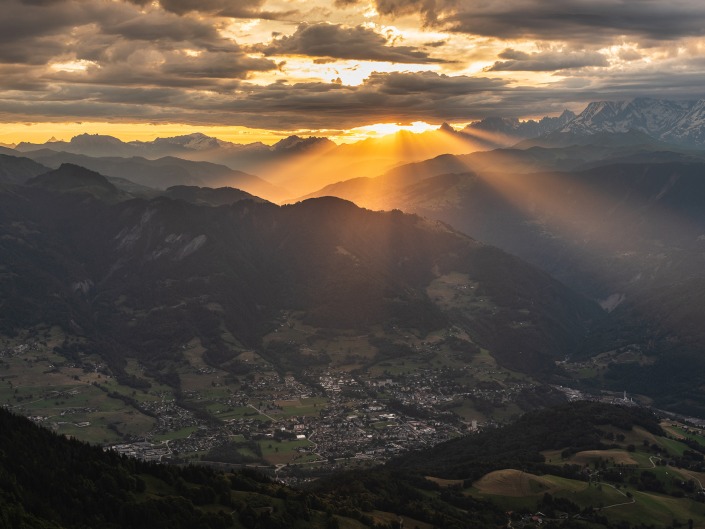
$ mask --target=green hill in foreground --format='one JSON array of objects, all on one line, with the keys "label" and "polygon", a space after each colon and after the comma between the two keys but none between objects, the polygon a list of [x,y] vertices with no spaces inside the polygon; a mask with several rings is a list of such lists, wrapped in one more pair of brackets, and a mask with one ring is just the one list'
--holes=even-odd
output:
[{"label": "green hill in foreground", "polygon": [[332,528],[397,527],[442,528],[470,528],[511,527],[626,528],[705,527],[705,506],[702,493],[704,440],[694,428],[660,422],[645,410],[583,402],[525,415],[512,425],[455,440],[426,451],[410,454],[380,468],[343,473],[315,482],[304,490],[295,490],[273,482],[248,470],[224,473],[198,466],[180,467],[127,459],[109,451],[57,435],[0,409],[0,528],[281,528]]},{"label": "green hill in foreground", "polygon": [[67,528],[170,528],[209,529],[253,527],[281,528],[328,527],[334,520],[331,507],[321,503],[307,493],[293,491],[253,472],[223,473],[204,467],[182,467],[143,462],[121,456],[111,451],[59,436],[22,418],[0,409],[0,527],[4,529]]}]

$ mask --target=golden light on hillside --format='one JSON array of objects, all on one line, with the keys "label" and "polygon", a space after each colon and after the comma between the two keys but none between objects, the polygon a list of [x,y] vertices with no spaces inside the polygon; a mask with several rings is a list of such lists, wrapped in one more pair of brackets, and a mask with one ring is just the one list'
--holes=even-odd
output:
[{"label": "golden light on hillside", "polygon": [[197,133],[201,133],[236,143],[247,143],[260,142],[272,145],[281,139],[281,135],[265,129],[256,129],[238,126],[202,126],[170,123],[160,124],[154,123],[150,124],[123,122],[55,122],[23,123],[15,122],[3,124],[0,130],[0,142],[9,143],[29,142],[36,143],[42,143],[52,138],[68,141],[76,135],[85,133],[92,134],[110,135],[124,141],[151,141],[158,137],[169,137]]},{"label": "golden light on hillside", "polygon": [[418,134],[439,128],[437,125],[431,125],[423,121],[416,121],[408,125],[403,125],[396,123],[381,123],[353,128],[349,131],[345,138],[355,138],[356,141],[372,137],[372,138],[385,136],[395,134],[401,131],[407,131]]},{"label": "golden light on hillside", "polygon": [[[544,170],[533,172],[520,169],[520,162],[509,160],[497,153],[489,153],[482,169],[474,171],[483,182],[497,192],[514,207],[525,214],[537,228],[544,232],[545,237],[568,243],[576,254],[576,262],[609,256],[625,261],[642,259],[654,235],[650,230],[653,225],[668,227],[665,231],[673,233],[685,233],[694,232],[694,228],[683,218],[655,208],[649,211],[651,221],[647,225],[639,220],[644,213],[640,209],[630,205],[630,200],[608,185],[597,186],[586,179],[595,176]],[[469,164],[468,170],[479,169]],[[620,230],[615,230],[616,225],[622,226]],[[625,246],[625,240],[633,241]],[[625,233],[632,234],[625,238]]]},{"label": "golden light on hillside", "polygon": [[[334,149],[329,145],[307,151],[293,159],[289,158],[285,162],[269,164],[258,169],[258,175],[275,184],[286,188],[291,194],[291,199],[296,199],[317,191],[330,184],[356,178],[374,178],[401,164],[417,162],[445,154],[465,154],[486,148],[487,144],[442,128],[434,128],[423,121],[406,126],[393,124],[381,124],[369,126],[367,131],[379,134],[389,131],[393,133],[365,139],[356,143],[342,145]],[[375,207],[385,207],[376,201]]]},{"label": "golden light on hillside", "polygon": [[516,139],[503,133],[484,130],[477,128],[468,128],[464,129],[464,133],[478,141],[478,143],[502,145],[511,145],[516,143]]}]

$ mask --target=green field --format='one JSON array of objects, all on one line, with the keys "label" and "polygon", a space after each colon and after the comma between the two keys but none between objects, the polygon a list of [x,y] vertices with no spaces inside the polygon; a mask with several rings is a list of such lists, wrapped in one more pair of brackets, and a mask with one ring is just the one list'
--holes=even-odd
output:
[{"label": "green field", "polygon": [[[612,521],[626,521],[632,524],[659,524],[670,526],[673,520],[678,520],[685,525],[688,519],[692,519],[697,527],[702,527],[705,522],[705,505],[686,498],[676,498],[667,495],[639,491],[630,486],[617,488],[605,483],[592,484],[550,475],[539,476],[514,470],[493,471],[472,485],[465,493],[480,498],[489,499],[506,509],[535,508],[539,499],[547,492],[556,498],[565,498],[576,504],[581,508],[592,507],[599,510]],[[668,468],[658,468],[653,470],[662,479],[667,479]]]},{"label": "green field", "polygon": [[262,453],[262,457],[271,464],[285,464],[300,460],[305,461],[303,457],[307,454],[300,454],[295,448],[308,447],[313,447],[315,444],[308,440],[301,440],[279,441],[271,439],[269,440],[260,440],[259,443]]},{"label": "green field", "polygon": [[269,414],[276,418],[305,417],[306,416],[317,416],[322,409],[328,404],[328,399],[324,397],[310,397],[310,398],[276,401],[274,403],[283,409],[273,411]]}]

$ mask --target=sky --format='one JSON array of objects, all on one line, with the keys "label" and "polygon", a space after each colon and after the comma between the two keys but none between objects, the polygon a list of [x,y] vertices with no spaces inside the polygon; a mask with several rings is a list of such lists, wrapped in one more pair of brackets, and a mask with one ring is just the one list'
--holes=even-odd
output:
[{"label": "sky", "polygon": [[689,0],[233,0],[0,0],[0,142],[45,141],[52,136],[64,140],[84,132],[109,134],[128,140],[201,132],[238,143],[273,142],[292,134],[327,136],[341,143],[406,127],[417,131],[446,122],[459,126],[489,116],[532,118],[559,114],[565,107],[578,112],[591,100],[624,100],[638,96],[684,99],[702,99],[705,74],[705,1]]}]

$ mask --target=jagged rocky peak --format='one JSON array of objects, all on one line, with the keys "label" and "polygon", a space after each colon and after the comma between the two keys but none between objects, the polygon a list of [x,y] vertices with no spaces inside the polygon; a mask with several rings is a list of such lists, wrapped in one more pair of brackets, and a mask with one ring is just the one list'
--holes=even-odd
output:
[{"label": "jagged rocky peak", "polygon": [[207,135],[200,132],[165,138],[157,138],[151,142],[144,142],[147,144],[176,146],[192,150],[206,150],[220,147],[229,143]]},{"label": "jagged rocky peak", "polygon": [[306,150],[313,147],[335,147],[335,143],[328,139],[323,137],[315,137],[313,136],[306,138],[301,137],[297,135],[293,135],[279,141],[272,147],[274,151],[279,151]]},{"label": "jagged rocky peak", "polygon": [[641,97],[622,101],[599,101],[590,103],[578,116],[563,127],[559,132],[580,135],[592,135],[600,133],[625,133],[631,131],[636,131],[646,134],[655,139],[694,146],[701,146],[705,137],[705,100],[691,101],[656,99]]},{"label": "jagged rocky peak", "polygon": [[92,146],[101,145],[121,145],[125,143],[120,140],[112,136],[106,135],[84,133],[73,137],[69,143],[73,145],[88,145]]},{"label": "jagged rocky peak", "polygon": [[464,131],[471,134],[478,130],[506,135],[509,138],[517,141],[523,139],[533,138],[548,134],[559,129],[576,117],[572,111],[566,109],[558,117],[544,117],[538,121],[534,120],[520,120],[517,118],[512,118],[493,116],[471,124],[466,127]]}]

